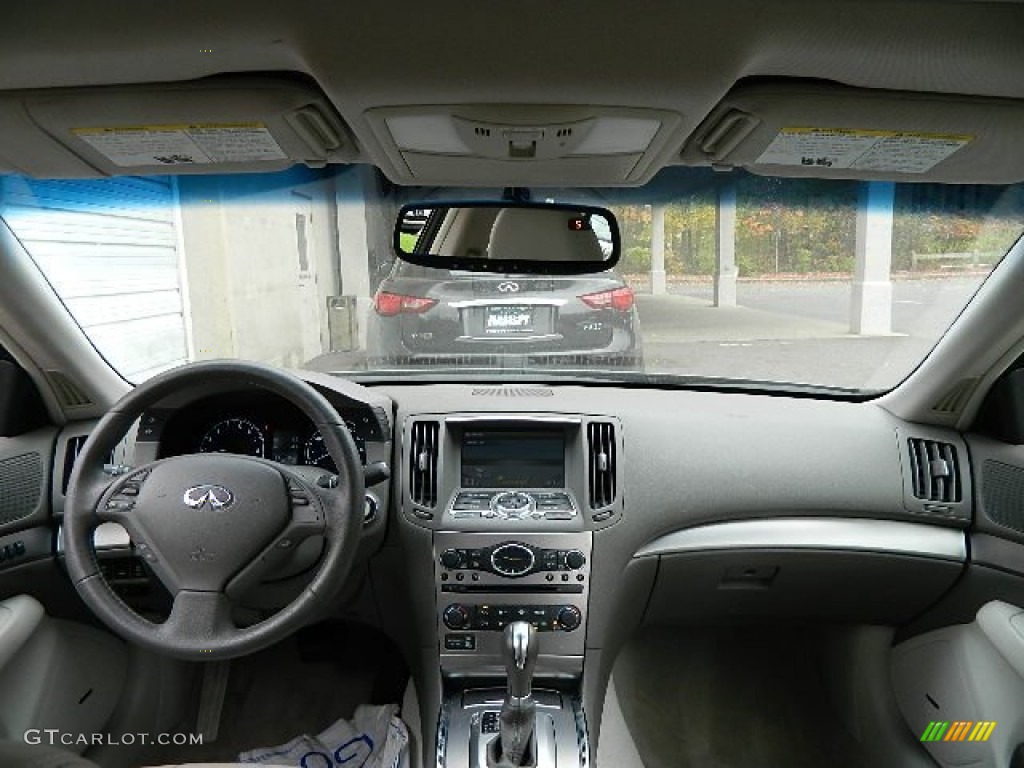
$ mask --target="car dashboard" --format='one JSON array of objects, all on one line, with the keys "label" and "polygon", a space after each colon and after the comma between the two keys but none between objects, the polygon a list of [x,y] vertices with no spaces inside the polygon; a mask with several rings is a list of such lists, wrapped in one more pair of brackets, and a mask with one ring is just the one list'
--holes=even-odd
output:
[{"label": "car dashboard", "polygon": [[[572,385],[386,384],[360,385],[339,376],[300,374],[338,409],[366,465],[388,463],[391,477],[367,483],[363,535],[350,592],[338,599],[336,613],[382,627],[412,661],[425,712],[434,713],[461,682],[501,677],[500,634],[511,620],[529,620],[539,631],[538,677],[553,684],[582,678],[585,708],[595,712],[602,691],[599,670],[638,629],[653,625],[700,626],[734,622],[787,621],[897,627],[913,634],[942,623],[970,621],[977,607],[971,600],[945,601],[967,570],[1011,583],[1022,577],[1018,548],[970,528],[976,513],[976,467],[987,456],[1008,459],[977,436],[900,420],[877,402],[707,391]],[[223,451],[242,453],[329,474],[332,468],[317,453],[316,427],[302,412],[267,391],[239,388],[180,392],[145,414],[111,463],[138,467],[168,456]],[[113,587],[133,606],[145,610],[157,597],[126,536],[111,538],[97,529],[96,550]],[[248,608],[266,613],[282,606],[308,582],[320,551],[299,553],[280,582],[263,584]],[[53,507],[59,519],[67,474],[94,421],[64,426],[57,438],[51,483]],[[50,541],[40,536],[37,556],[43,557]],[[461,710],[454,708],[450,727],[457,730]]]}]

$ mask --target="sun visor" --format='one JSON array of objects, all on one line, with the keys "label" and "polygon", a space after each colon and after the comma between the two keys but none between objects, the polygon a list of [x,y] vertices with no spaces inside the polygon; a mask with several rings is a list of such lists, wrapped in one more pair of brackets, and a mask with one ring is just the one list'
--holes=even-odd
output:
[{"label": "sun visor", "polygon": [[1024,101],[857,89],[834,85],[774,82],[739,85],[730,92],[701,125],[681,153],[684,164],[744,168],[754,173],[781,176],[956,183],[1012,183],[1024,179],[1024,159],[1017,149],[1024,130]]},{"label": "sun visor", "polygon": [[259,172],[281,170],[301,163],[313,166],[354,161],[359,154],[345,125],[318,87],[305,81],[284,77],[226,76],[182,83],[10,92],[0,95],[0,165],[28,175],[47,178],[128,175]]},{"label": "sun visor", "polygon": [[672,112],[612,107],[496,104],[492,105],[450,105],[376,108],[364,113],[389,162],[381,167],[392,180],[402,184],[477,186],[601,186],[644,184],[682,144],[678,131],[681,116]]}]

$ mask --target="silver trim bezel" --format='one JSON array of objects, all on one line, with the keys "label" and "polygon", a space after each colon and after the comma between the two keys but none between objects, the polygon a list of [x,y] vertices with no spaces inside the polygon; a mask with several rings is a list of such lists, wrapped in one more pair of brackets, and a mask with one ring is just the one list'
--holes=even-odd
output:
[{"label": "silver trim bezel", "polygon": [[[492,550],[490,556],[490,564],[495,573],[508,578],[518,578],[530,574],[533,570],[536,564],[536,557],[532,549],[515,541],[500,545]],[[510,572],[501,570],[495,563],[495,557],[499,551],[514,547],[527,552],[530,557],[530,564],[523,572]]]},{"label": "silver trim bezel", "polygon": [[853,519],[810,517],[734,521],[709,524],[676,531],[662,536],[640,548],[635,554],[635,558],[692,552],[755,549],[793,549],[855,551],[917,556],[964,562],[967,556],[966,535],[962,530],[907,522],[871,519]]},{"label": "silver trim bezel", "polygon": [[502,423],[506,422],[527,423],[543,423],[567,425],[579,425],[583,423],[582,417],[576,416],[550,415],[535,415],[515,413],[492,413],[488,414],[455,415],[444,417],[445,423],[454,424],[477,423]]},{"label": "silver trim bezel", "polygon": [[[99,524],[93,531],[93,546],[96,551],[130,549],[133,545],[126,529],[118,523],[107,521]],[[62,524],[58,528],[56,540],[56,553],[61,556],[64,552],[64,528]]]}]

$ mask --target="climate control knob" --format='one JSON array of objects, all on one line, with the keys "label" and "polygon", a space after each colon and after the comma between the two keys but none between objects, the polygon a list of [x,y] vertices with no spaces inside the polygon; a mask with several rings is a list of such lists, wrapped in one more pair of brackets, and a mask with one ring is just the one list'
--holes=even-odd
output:
[{"label": "climate control knob", "polygon": [[565,606],[560,609],[556,617],[556,622],[559,627],[566,631],[571,631],[579,627],[581,623],[582,617],[580,610],[574,606]]},{"label": "climate control knob", "polygon": [[443,567],[449,569],[456,569],[461,567],[463,563],[463,557],[460,551],[453,549],[447,549],[441,553],[439,560]]},{"label": "climate control knob", "polygon": [[577,570],[583,567],[586,563],[586,559],[583,553],[578,550],[570,550],[565,555],[564,561],[567,568],[571,570]]},{"label": "climate control knob", "polygon": [[442,616],[445,626],[453,630],[465,629],[469,625],[470,617],[469,612],[466,607],[458,604],[454,604],[448,606],[444,611]]}]

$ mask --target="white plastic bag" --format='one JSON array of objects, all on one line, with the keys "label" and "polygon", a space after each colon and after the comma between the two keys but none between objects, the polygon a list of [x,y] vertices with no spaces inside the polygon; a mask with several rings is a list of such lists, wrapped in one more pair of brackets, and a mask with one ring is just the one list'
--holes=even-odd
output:
[{"label": "white plastic bag", "polygon": [[397,705],[372,706],[360,705],[351,720],[340,719],[316,736],[302,735],[280,746],[255,749],[239,755],[239,762],[301,768],[409,768],[409,733],[404,723],[397,715]]}]

